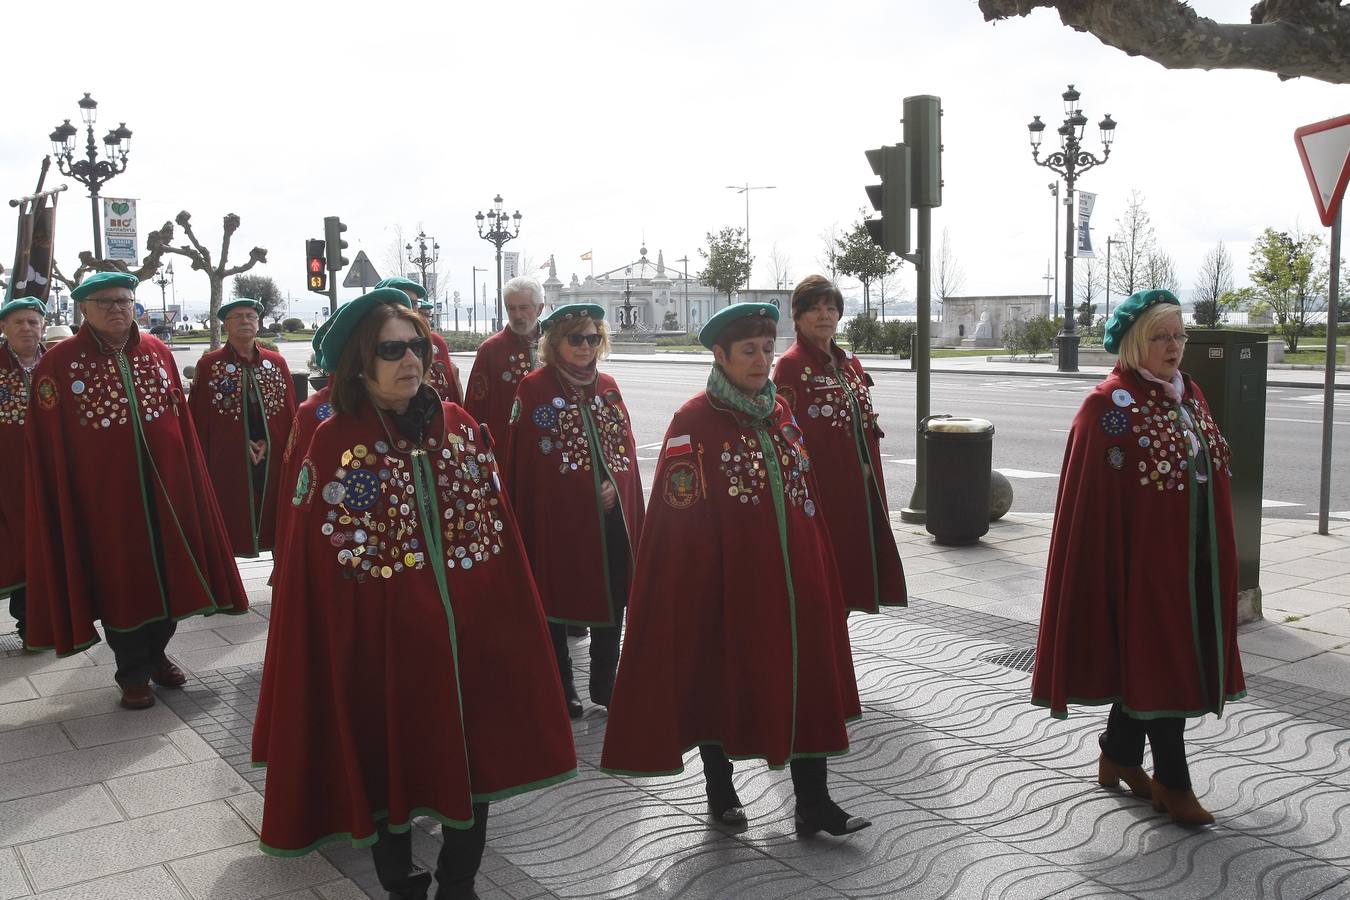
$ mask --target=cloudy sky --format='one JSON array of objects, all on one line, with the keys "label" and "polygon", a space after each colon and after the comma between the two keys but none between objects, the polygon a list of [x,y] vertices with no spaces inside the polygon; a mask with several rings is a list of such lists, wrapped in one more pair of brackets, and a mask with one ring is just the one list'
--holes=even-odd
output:
[{"label": "cloudy sky", "polygon": [[[771,286],[767,255],[776,246],[794,279],[819,269],[823,230],[855,220],[872,177],[862,150],[901,139],[901,98],[913,94],[939,94],[944,104],[944,205],[934,213],[935,236],[947,229],[970,293],[1041,293],[1054,235],[1048,171],[1032,165],[1024,127],[1034,113],[1057,127],[1065,83],[1076,83],[1092,123],[1108,112],[1120,123],[1110,162],[1083,178],[1081,188],[1099,193],[1093,232],[1104,243],[1132,188],[1143,192],[1162,247],[1175,257],[1184,288],[1190,286],[1203,253],[1218,240],[1228,244],[1244,282],[1250,243],[1264,226],[1320,228],[1291,137],[1296,126],[1350,112],[1347,88],[1253,72],[1171,72],[1065,28],[1051,10],[995,25],[984,22],[973,0],[862,2],[535,2],[456,4],[139,3],[119,8],[73,0],[58,7],[27,3],[9,10],[8,34],[32,36],[7,47],[3,67],[10,109],[0,137],[0,176],[7,198],[31,191],[52,128],[66,117],[79,123],[76,101],[88,90],[100,104],[98,137],[124,120],[135,133],[130,166],[104,193],[139,199],[141,235],[186,208],[207,246],[218,246],[223,214],[243,217],[232,251],[241,261],[254,244],[268,248],[270,274],[305,312],[321,299],[304,291],[303,239],[320,236],[323,216],[338,214],[349,224],[352,250],[364,249],[384,276],[397,227],[410,237],[422,226],[441,243],[440,279],[468,301],[472,266],[492,267],[492,247],[476,235],[473,215],[498,192],[525,217],[515,248],[538,262],[555,256],[561,278],[590,271],[579,255],[593,249],[597,273],[634,259],[641,244],[696,267],[706,231],[745,223],[745,203],[726,184],[776,185],[752,194],[750,223],[758,286]],[[62,201],[57,258],[70,270],[91,234],[88,198],[74,182]],[[208,284],[178,259],[177,298],[204,307]],[[1248,2],[1194,0],[1200,14],[1245,22]],[[12,229],[0,229],[0,253],[12,260]]]}]

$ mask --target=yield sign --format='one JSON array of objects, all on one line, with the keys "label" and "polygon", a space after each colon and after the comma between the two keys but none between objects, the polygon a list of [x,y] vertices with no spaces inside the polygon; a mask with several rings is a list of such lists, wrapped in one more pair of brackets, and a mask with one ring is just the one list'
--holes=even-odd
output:
[{"label": "yield sign", "polygon": [[1324,226],[1330,227],[1333,223],[1350,179],[1350,114],[1301,127],[1295,130],[1295,141]]},{"label": "yield sign", "polygon": [[343,287],[364,289],[368,286],[373,286],[380,281],[380,277],[364,252],[359,250],[344,279]]}]

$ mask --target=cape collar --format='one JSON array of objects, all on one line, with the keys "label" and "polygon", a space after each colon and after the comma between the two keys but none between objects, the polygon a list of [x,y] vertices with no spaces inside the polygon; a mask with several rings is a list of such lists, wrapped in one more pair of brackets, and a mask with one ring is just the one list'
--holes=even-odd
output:
[{"label": "cape collar", "polygon": [[[93,328],[86,323],[78,331],[76,337],[84,340],[87,345],[97,352],[110,356],[117,351],[105,343]],[[126,344],[120,349],[129,356],[139,345],[140,337],[138,325],[133,320]]]},{"label": "cape collar", "polygon": [[802,348],[804,353],[813,364],[821,366],[834,366],[842,369],[851,357],[849,352],[844,350],[832,339],[830,343],[830,347],[828,352],[822,350],[817,346],[804,340],[799,336],[795,342]]},{"label": "cape collar", "polygon": [[414,443],[402,435],[394,423],[392,415],[386,412],[381,412],[367,397],[360,412],[356,417],[364,428],[375,434],[379,434],[389,447],[389,452],[402,456],[424,453],[430,450],[439,451],[446,443],[446,427],[443,407],[439,402],[435,406],[422,443]]},{"label": "cape collar", "polygon": [[227,355],[246,365],[252,366],[257,364],[261,358],[261,348],[255,340],[252,347],[252,353],[246,357],[238,352],[236,348],[226,340],[224,347],[228,351]]}]

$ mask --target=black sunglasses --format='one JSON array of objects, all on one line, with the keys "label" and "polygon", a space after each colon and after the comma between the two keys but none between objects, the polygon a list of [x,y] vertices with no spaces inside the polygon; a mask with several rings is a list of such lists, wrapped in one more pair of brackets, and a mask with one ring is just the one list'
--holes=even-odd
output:
[{"label": "black sunglasses", "polygon": [[412,350],[419,358],[426,359],[431,349],[431,341],[427,338],[419,337],[409,341],[386,341],[378,343],[375,347],[375,355],[384,361],[396,362],[402,359],[408,350]]},{"label": "black sunglasses", "polygon": [[580,347],[584,342],[593,348],[597,347],[601,341],[601,336],[598,332],[584,335],[577,333],[572,333],[565,336],[568,342],[571,347]]}]

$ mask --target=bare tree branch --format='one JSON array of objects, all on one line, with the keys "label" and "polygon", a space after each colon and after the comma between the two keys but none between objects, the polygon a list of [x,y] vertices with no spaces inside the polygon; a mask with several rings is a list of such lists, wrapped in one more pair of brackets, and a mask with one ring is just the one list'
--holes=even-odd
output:
[{"label": "bare tree branch", "polygon": [[1037,8],[1056,9],[1064,25],[1089,34],[1131,56],[1144,56],[1169,69],[1250,69],[1273,72],[1283,79],[1304,76],[1338,84],[1350,83],[1350,10],[1338,0],[1260,0],[1251,9],[1251,24],[1224,24],[1199,15],[1183,0],[979,0],[979,7],[987,22],[1028,15]]}]

